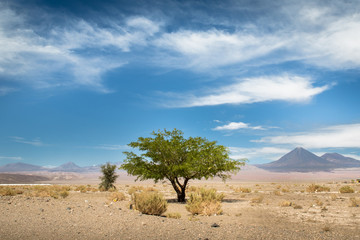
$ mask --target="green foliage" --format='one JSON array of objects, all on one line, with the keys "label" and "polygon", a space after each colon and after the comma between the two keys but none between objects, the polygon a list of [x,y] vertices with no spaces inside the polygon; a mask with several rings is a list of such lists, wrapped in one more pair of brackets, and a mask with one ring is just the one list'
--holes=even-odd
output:
[{"label": "green foliage", "polygon": [[172,185],[178,196],[178,202],[185,202],[185,190],[190,179],[208,179],[214,177],[219,177],[225,180],[229,178],[231,173],[235,173],[240,170],[240,166],[244,165],[244,160],[233,160],[229,158],[229,152],[227,148],[221,145],[217,145],[215,141],[208,141],[206,138],[196,137],[183,138],[183,133],[179,130],[175,129],[172,131],[165,130],[151,133],[153,137],[144,138],[139,136],[138,141],[129,143],[129,146],[140,150],[141,154],[138,155],[132,152],[124,152],[126,159],[120,168],[127,171],[129,175],[137,176],[137,180],[143,180],[152,179],[156,182],[167,179]]},{"label": "green foliage", "polygon": [[222,199],[223,201],[224,195],[222,194],[218,194],[216,193],[216,189],[209,189],[201,188],[196,191],[191,193],[186,205],[186,209],[193,215],[198,214],[206,215],[208,216],[216,214],[220,214],[222,213],[221,204]]},{"label": "green foliage", "polygon": [[136,209],[142,213],[145,214],[151,215],[155,215],[159,216],[164,213],[167,209],[167,203],[166,201],[160,193],[154,192],[145,191],[143,192],[133,194],[133,201],[135,208]]},{"label": "green foliage", "polygon": [[104,190],[107,191],[110,189],[114,189],[116,188],[114,185],[115,182],[118,176],[115,172],[116,168],[116,165],[112,165],[109,163],[108,163],[104,165],[101,165],[101,171],[103,174],[104,175],[100,177],[101,181],[99,188]]}]

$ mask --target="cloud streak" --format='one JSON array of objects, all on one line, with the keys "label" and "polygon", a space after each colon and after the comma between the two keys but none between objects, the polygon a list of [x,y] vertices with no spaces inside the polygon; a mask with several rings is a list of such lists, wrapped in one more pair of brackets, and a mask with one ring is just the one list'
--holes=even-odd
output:
[{"label": "cloud streak", "polygon": [[260,130],[267,130],[264,127],[260,126],[250,126],[249,124],[242,122],[231,122],[227,124],[222,126],[218,126],[212,129],[212,130],[219,131],[229,131],[243,129]]},{"label": "cloud streak", "polygon": [[44,146],[44,143],[39,140],[40,139],[28,140],[24,139],[26,138],[15,136],[11,136],[13,137],[10,137],[13,141],[19,143],[26,144],[34,146]]},{"label": "cloud streak", "polygon": [[168,103],[168,107],[189,107],[210,106],[226,104],[246,104],[271,101],[279,101],[296,102],[298,103],[310,101],[314,96],[326,91],[331,86],[327,85],[318,87],[314,86],[311,79],[307,77],[285,75],[287,74],[279,76],[268,76],[252,78],[238,79],[235,83],[216,89],[208,91],[202,96],[187,95],[182,96],[167,94],[169,97],[178,98],[178,100]]},{"label": "cloud streak", "polygon": [[321,128],[317,130],[309,132],[289,134],[269,137],[264,137],[259,140],[253,140],[253,142],[263,143],[280,144],[287,145],[300,146],[308,148],[360,148],[360,123],[350,124],[338,125]]}]

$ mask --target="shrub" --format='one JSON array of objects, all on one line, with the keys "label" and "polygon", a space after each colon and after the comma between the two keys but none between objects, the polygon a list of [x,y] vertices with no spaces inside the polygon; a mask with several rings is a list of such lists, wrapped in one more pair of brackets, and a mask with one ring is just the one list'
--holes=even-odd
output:
[{"label": "shrub", "polygon": [[289,207],[293,205],[293,203],[289,201],[284,201],[279,205],[282,207]]},{"label": "shrub", "polygon": [[128,193],[129,195],[133,195],[134,193],[143,191],[145,189],[141,186],[132,186],[129,190],[128,188]]},{"label": "shrub", "polygon": [[264,197],[262,194],[261,196],[254,198],[251,199],[251,203],[261,203],[263,201]]},{"label": "shrub", "polygon": [[354,189],[353,189],[349,186],[344,186],[340,188],[339,191],[341,193],[354,193]]},{"label": "shrub", "polygon": [[328,187],[318,185],[312,184],[308,186],[306,190],[306,191],[311,193],[320,192],[329,192],[330,190],[330,188]]},{"label": "shrub", "polygon": [[99,189],[103,189],[106,191],[110,190],[108,189],[113,189],[117,188],[114,185],[114,184],[118,176],[115,172],[116,170],[116,165],[112,165],[109,163],[104,164],[106,165],[101,165],[101,171],[103,175],[103,176],[100,177],[101,181],[101,182],[99,185]]},{"label": "shrub", "polygon": [[14,196],[18,194],[22,194],[23,192],[22,190],[8,187],[8,186],[4,187],[0,187],[0,196]]},{"label": "shrub", "polygon": [[304,208],[300,205],[294,204],[293,208],[296,209],[301,209]]},{"label": "shrub", "polygon": [[275,190],[273,193],[275,194],[273,195],[280,196],[282,195],[279,190]]},{"label": "shrub", "polygon": [[87,191],[87,187],[84,185],[78,185],[80,186],[76,186],[75,191],[78,191],[82,193],[86,193]]},{"label": "shrub", "polygon": [[158,216],[164,213],[167,209],[167,203],[165,199],[164,199],[162,195],[156,192],[140,192],[142,193],[137,193],[133,194],[133,201],[135,208],[139,211],[144,214],[152,215],[156,215]]},{"label": "shrub", "polygon": [[126,200],[125,194],[121,192],[114,192],[109,196],[109,200],[115,202],[119,201],[123,201]]},{"label": "shrub", "polygon": [[196,191],[197,192],[191,193],[186,205],[186,209],[193,215],[198,214],[206,215],[208,216],[216,214],[222,214],[221,203],[224,197],[224,194],[218,194],[216,193],[216,189],[209,189],[201,188]]}]

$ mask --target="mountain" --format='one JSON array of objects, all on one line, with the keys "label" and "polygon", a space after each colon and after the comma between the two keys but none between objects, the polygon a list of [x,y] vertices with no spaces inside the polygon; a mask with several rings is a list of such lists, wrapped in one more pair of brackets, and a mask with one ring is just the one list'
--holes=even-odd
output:
[{"label": "mountain", "polygon": [[353,158],[343,156],[343,155],[336,153],[326,153],[320,157],[330,162],[337,168],[345,168],[360,167],[360,161]]},{"label": "mountain", "polygon": [[278,172],[306,172],[325,171],[329,171],[334,168],[334,164],[323,158],[319,157],[303,148],[298,147],[293,150],[282,157],[278,160],[267,164],[260,164],[255,166],[266,170]]},{"label": "mountain", "polygon": [[72,162],[68,162],[68,163],[63,164],[57,167],[50,169],[50,171],[55,172],[84,172],[85,170],[85,169],[79,166]]},{"label": "mountain", "polygon": [[3,166],[0,167],[0,172],[15,172],[32,171],[43,171],[47,170],[47,169],[40,166],[29,164],[24,163],[20,162],[16,162],[18,163],[7,164]]}]

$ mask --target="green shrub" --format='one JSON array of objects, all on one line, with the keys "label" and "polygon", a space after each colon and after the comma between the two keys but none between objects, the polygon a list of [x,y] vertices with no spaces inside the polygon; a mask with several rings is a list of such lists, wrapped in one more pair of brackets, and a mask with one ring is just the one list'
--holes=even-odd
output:
[{"label": "green shrub", "polygon": [[167,209],[167,203],[165,199],[164,199],[162,195],[156,192],[152,192],[144,191],[146,192],[134,193],[133,196],[133,201],[135,209],[139,211],[144,214],[153,215],[158,215],[158,216],[164,213]]},{"label": "green shrub", "polygon": [[216,214],[222,214],[221,203],[224,197],[224,194],[218,194],[216,193],[216,189],[209,189],[201,188],[196,191],[192,193],[191,193],[186,205],[186,209],[193,215],[198,214],[206,215],[208,216]]},{"label": "green shrub", "polygon": [[103,176],[100,177],[101,181],[101,182],[99,185],[99,189],[107,191],[110,189],[114,189],[116,188],[114,184],[116,180],[118,177],[118,175],[116,175],[116,165],[113,165],[109,163],[105,163],[107,164],[101,165],[101,171],[103,175]]},{"label": "green shrub", "polygon": [[339,191],[341,193],[354,193],[354,189],[353,189],[349,186],[344,186],[340,188]]}]

